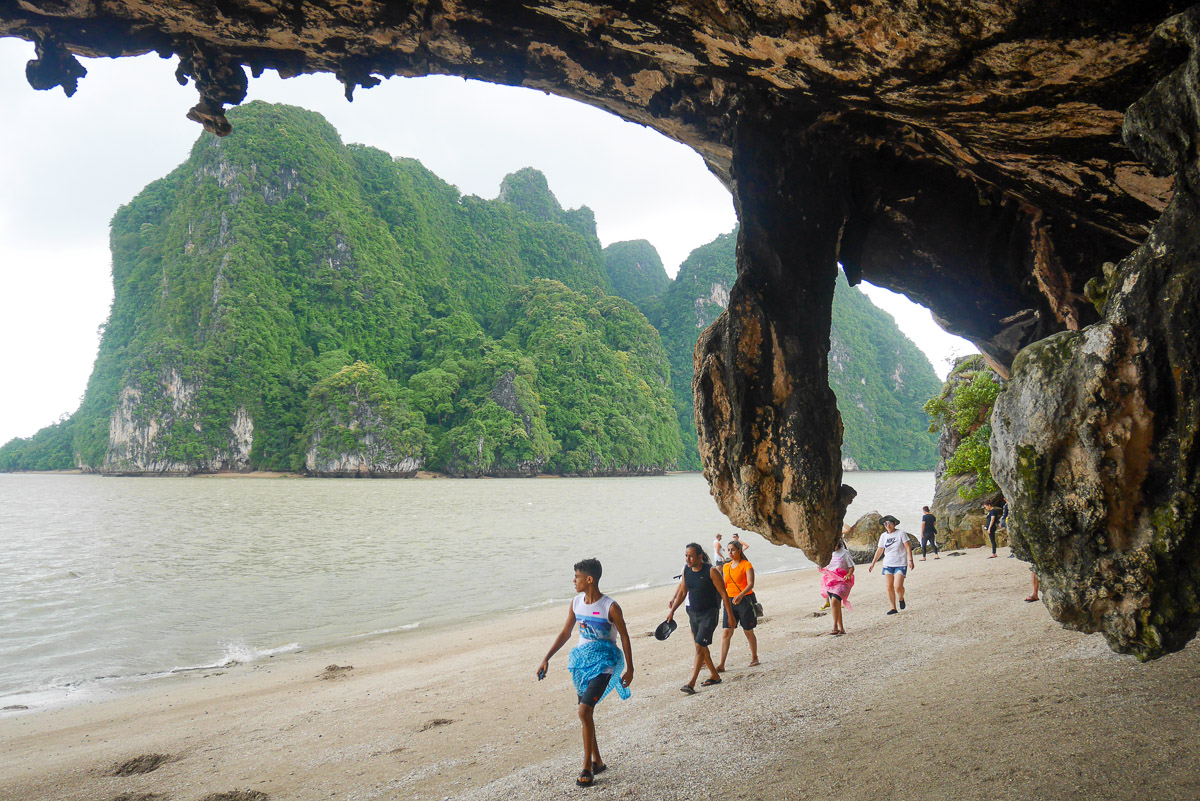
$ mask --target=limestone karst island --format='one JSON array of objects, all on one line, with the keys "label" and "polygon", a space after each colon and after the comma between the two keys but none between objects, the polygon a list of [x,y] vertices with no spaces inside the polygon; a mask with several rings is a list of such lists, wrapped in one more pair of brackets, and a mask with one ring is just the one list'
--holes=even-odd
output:
[{"label": "limestone karst island", "polygon": [[[74,413],[0,447],[0,801],[276,801],[280,799],[562,799],[573,794],[628,799],[1200,799],[1200,266],[1200,6],[1185,1],[700,2],[600,4],[586,0],[291,1],[0,2],[0,36],[29,48],[23,92],[87,93],[91,60],[160,55],[195,93],[196,142],[186,160],[112,211],[113,300],[86,392]],[[733,197],[737,228],[707,232],[673,277],[648,239],[602,244],[591,208],[566,208],[536,163],[510,173],[491,200],[463,192],[410,157],[348,142],[316,112],[247,99],[263,73],[334,75],[350,100],[387,82],[449,75],[556,95],[605,110],[691,148]],[[940,380],[926,357],[858,289],[864,282],[903,294],[977,349]]]},{"label": "limestone karst island", "polygon": [[[253,470],[299,471],[318,476],[411,476],[423,468],[457,476],[636,475],[700,468],[691,396],[692,353],[697,337],[723,310],[736,276],[734,237],[727,234],[692,254],[672,282],[649,242],[619,242],[602,251],[590,209],[562,210],[541,173],[528,169],[507,176],[494,202],[463,195],[418,164],[361,146],[345,146],[325,120],[301,109],[255,103],[233,112],[243,136],[201,136],[188,161],[118,211],[112,223],[114,302],[84,403],[70,419],[0,448],[0,469],[85,469],[119,476]],[[830,356],[833,385],[844,399],[848,432],[843,460],[862,469],[931,469],[937,456],[922,406],[941,386],[927,360],[869,301],[839,278]]]}]

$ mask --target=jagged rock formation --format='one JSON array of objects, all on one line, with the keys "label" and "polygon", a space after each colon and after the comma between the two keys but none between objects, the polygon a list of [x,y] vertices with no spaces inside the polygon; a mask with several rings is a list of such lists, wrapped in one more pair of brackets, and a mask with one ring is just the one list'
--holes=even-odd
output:
[{"label": "jagged rock formation", "polygon": [[[947,543],[947,547],[963,548],[990,547],[990,540],[984,530],[985,515],[980,498],[964,499],[960,493],[961,488],[971,488],[972,478],[966,475],[938,476],[934,497],[931,503],[931,511],[937,518],[938,536]],[[1001,547],[1009,544],[1008,529],[1000,528],[997,533],[997,542]],[[999,504],[999,492],[991,499]]]},{"label": "jagged rock formation", "polygon": [[1057,618],[1084,631],[1103,631],[1113,648],[1149,658],[1183,647],[1200,626],[1200,481],[1197,474],[1197,435],[1200,430],[1200,342],[1196,341],[1200,310],[1200,237],[1200,165],[1195,144],[1200,136],[1200,11],[1197,7],[1179,20],[1172,32],[1192,47],[1188,61],[1130,109],[1125,122],[1125,142],[1160,172],[1175,174],[1175,196],[1143,245],[1109,271],[1107,284],[1093,292],[1103,311],[1103,320],[1081,331],[1060,333],[1025,349],[1015,360],[1011,388],[998,399],[993,415],[993,470],[1012,499],[1014,548],[1037,565],[1048,607]]},{"label": "jagged rock formation", "polygon": [[[253,421],[244,406],[238,407],[228,427],[228,443],[226,447],[217,446],[201,456],[184,453],[172,437],[174,426],[183,426],[202,433],[205,422],[196,407],[196,396],[201,387],[184,381],[177,369],[171,369],[161,380],[145,387],[130,383],[120,391],[109,423],[109,441],[100,472],[110,475],[188,475],[194,472],[250,471],[250,452],[253,439]],[[90,472],[92,465],[80,463],[81,467]]]},{"label": "jagged rock formation", "polygon": [[[1197,237],[1193,185],[1195,126],[1182,73],[1158,88],[1127,125],[1128,150],[1119,138],[1124,110],[1179,65],[1195,37],[1192,16],[1167,20],[1190,4],[971,0],[954,4],[717,4],[694,2],[617,6],[557,0],[501,5],[472,0],[404,4],[367,0],[351,8],[329,0],[247,4],[201,0],[188,4],[115,0],[101,4],[25,0],[0,6],[0,33],[36,41],[39,55],[26,70],[32,86],[75,91],[84,71],[74,55],[179,54],[179,77],[195,81],[201,100],[189,115],[217,133],[229,133],[223,106],[242,102],[248,81],[244,68],[334,72],[351,91],[393,74],[446,73],[542,89],[604,107],[692,146],[732,188],[740,220],[738,277],[727,311],[699,344],[696,383],[701,449],[714,493],[733,521],[826,559],[845,510],[839,447],[842,426],[826,381],[829,310],[839,260],[853,284],[864,277],[928,305],[948,329],[974,341],[1004,375],[1023,346],[1065,331],[1018,362],[1011,395],[1031,403],[1036,381],[1092,369],[1094,391],[1052,392],[1060,419],[1034,414],[997,429],[1018,522],[1052,511],[1074,544],[1063,557],[1029,533],[1030,553],[1053,584],[1051,610],[1076,626],[1104,628],[1114,645],[1149,657],[1179,646],[1196,631],[1195,426],[1193,286],[1184,269]],[[1100,329],[1078,333],[1100,317],[1084,296],[1084,286],[1141,244],[1171,196],[1173,174],[1178,190],[1149,245],[1115,272]],[[1136,300],[1154,302],[1144,320],[1126,322]]]},{"label": "jagged rock formation", "polygon": [[885,529],[881,521],[882,517],[877,511],[872,511],[861,516],[851,527],[851,531],[844,536],[848,544],[869,548],[872,552],[878,543],[879,537]]}]

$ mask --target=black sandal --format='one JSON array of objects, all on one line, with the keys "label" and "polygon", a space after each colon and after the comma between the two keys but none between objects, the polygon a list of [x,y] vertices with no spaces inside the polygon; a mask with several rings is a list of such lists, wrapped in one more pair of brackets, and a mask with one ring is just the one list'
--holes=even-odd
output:
[{"label": "black sandal", "polygon": [[593,785],[594,776],[591,770],[585,769],[581,771],[579,776],[576,781],[576,784],[581,787],[589,787]]},{"label": "black sandal", "polygon": [[605,771],[608,767],[606,763],[600,763],[592,762],[592,770],[593,774],[599,774]]}]

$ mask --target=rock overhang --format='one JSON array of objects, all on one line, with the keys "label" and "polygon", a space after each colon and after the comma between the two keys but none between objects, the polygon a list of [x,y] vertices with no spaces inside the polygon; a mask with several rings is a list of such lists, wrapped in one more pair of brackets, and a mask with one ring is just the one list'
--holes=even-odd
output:
[{"label": "rock overhang", "polygon": [[[9,0],[0,4],[0,34],[35,41],[38,55],[26,71],[32,86],[76,91],[85,72],[75,56],[177,55],[179,80],[194,82],[201,98],[190,116],[218,135],[231,132],[223,110],[244,100],[250,74],[332,72],[352,91],[394,75],[447,74],[543,90],[600,107],[690,145],[732,190],[739,216],[739,275],[726,312],[697,347],[697,417],[707,474],[718,502],[738,523],[805,550],[814,561],[826,558],[852,492],[841,484],[840,417],[826,381],[830,306],[838,263],[850,277],[901,291],[930,308],[947,329],[974,341],[1003,376],[1023,348],[1059,332],[1080,330],[1103,319],[1083,287],[1129,273],[1112,267],[1145,241],[1195,154],[1171,136],[1191,137],[1189,126],[1151,126],[1137,157],[1122,141],[1125,110],[1179,67],[1195,38],[1186,3],[971,1],[903,5],[881,2],[702,2],[605,4],[575,0],[397,2],[324,0],[201,0],[179,3],[132,0]],[[1064,608],[1054,614],[1098,628],[1097,615]],[[1021,501],[1031,515],[1040,503],[1032,489]],[[1093,603],[1064,591],[1062,604]],[[1049,546],[1031,557],[1048,561]]]}]

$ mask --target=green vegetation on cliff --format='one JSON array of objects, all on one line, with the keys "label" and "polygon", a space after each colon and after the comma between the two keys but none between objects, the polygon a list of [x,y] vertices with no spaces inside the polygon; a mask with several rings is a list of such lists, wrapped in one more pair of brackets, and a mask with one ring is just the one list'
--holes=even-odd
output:
[{"label": "green vegetation on cliff", "polygon": [[655,317],[652,306],[657,297],[672,284],[665,270],[658,252],[646,239],[613,243],[604,250],[605,266],[614,294],[631,302],[649,318]]},{"label": "green vegetation on cliff", "polygon": [[849,286],[844,274],[839,272],[834,296],[829,367],[830,385],[836,395],[844,427],[843,458],[852,459],[861,470],[932,470],[937,462],[936,437],[928,429],[928,419],[922,407],[926,399],[940,389],[941,383],[925,355],[900,332],[891,316],[879,309],[861,292]]},{"label": "green vegetation on cliff", "polygon": [[424,462],[430,439],[420,415],[412,411],[404,399],[404,392],[398,383],[386,377],[381,370],[360,360],[315,383],[309,394],[310,405],[304,440],[311,444],[307,460],[309,469],[315,469],[315,465],[339,462],[347,457],[369,459],[371,464],[395,466],[407,461],[414,463],[412,469],[377,470],[386,473],[415,472],[416,466]]},{"label": "green vegetation on cliff", "polygon": [[[928,421],[921,404],[942,385],[925,357],[865,295],[850,286],[839,272],[833,304],[829,380],[838,402],[844,425],[843,457],[859,468],[870,470],[932,470],[937,461],[936,438],[927,433]],[[683,440],[682,468],[700,469],[692,399],[693,353],[697,336],[723,312],[736,276],[736,232],[724,235],[690,253],[675,278],[658,297],[626,297],[640,305],[660,333],[670,361],[674,405]],[[640,243],[616,243],[605,250],[610,280],[618,295],[626,285],[613,266],[623,246]]]},{"label": "green vegetation on cliff", "polygon": [[1000,491],[991,475],[990,460],[991,412],[1002,387],[981,355],[961,358],[955,365],[940,393],[926,402],[924,409],[931,419],[930,432],[947,431],[950,449],[944,471],[946,476],[973,476],[974,481],[959,488],[958,493],[963,499],[972,500],[995,494]]},{"label": "green vegetation on cliff", "polygon": [[680,462],[682,468],[697,470],[701,468],[695,424],[692,388],[694,347],[699,335],[721,314],[728,302],[729,291],[736,278],[736,233],[719,235],[714,241],[694,250],[681,265],[676,277],[658,299],[649,304],[651,321],[659,331],[670,361],[673,403],[683,442],[683,455]]},{"label": "green vegetation on cliff", "polygon": [[[0,449],[0,470],[80,467],[111,473],[182,473],[224,470],[305,470],[320,475],[408,475],[422,467],[456,475],[635,474],[699,466],[691,398],[692,352],[698,334],[724,309],[735,275],[735,235],[725,235],[692,253],[672,282],[648,241],[617,243],[602,251],[590,209],[563,210],[540,172],[526,168],[504,178],[497,201],[464,195],[416,162],[359,145],[345,145],[323,117],[300,109],[254,102],[231,111],[237,134],[223,139],[202,134],[185,162],[116,212],[111,227],[114,299],[84,400],[72,417]],[[883,315],[839,278],[830,375],[846,421],[845,453],[864,469],[912,469],[932,467],[933,449],[912,399],[937,392],[931,368]]]},{"label": "green vegetation on cliff", "polygon": [[115,300],[82,406],[69,420],[0,449],[0,467],[8,469],[87,468],[112,472],[189,472],[228,469],[302,470],[310,451],[318,465],[369,452],[378,460],[416,458],[422,466],[463,475],[658,471],[675,465],[680,453],[664,352],[656,332],[632,306],[613,297],[590,209],[563,211],[538,172],[525,169],[506,178],[497,201],[464,196],[417,163],[362,146],[345,146],[321,116],[291,107],[252,103],[234,111],[237,134],[224,139],[202,134],[185,163],[116,212],[111,227]]}]

